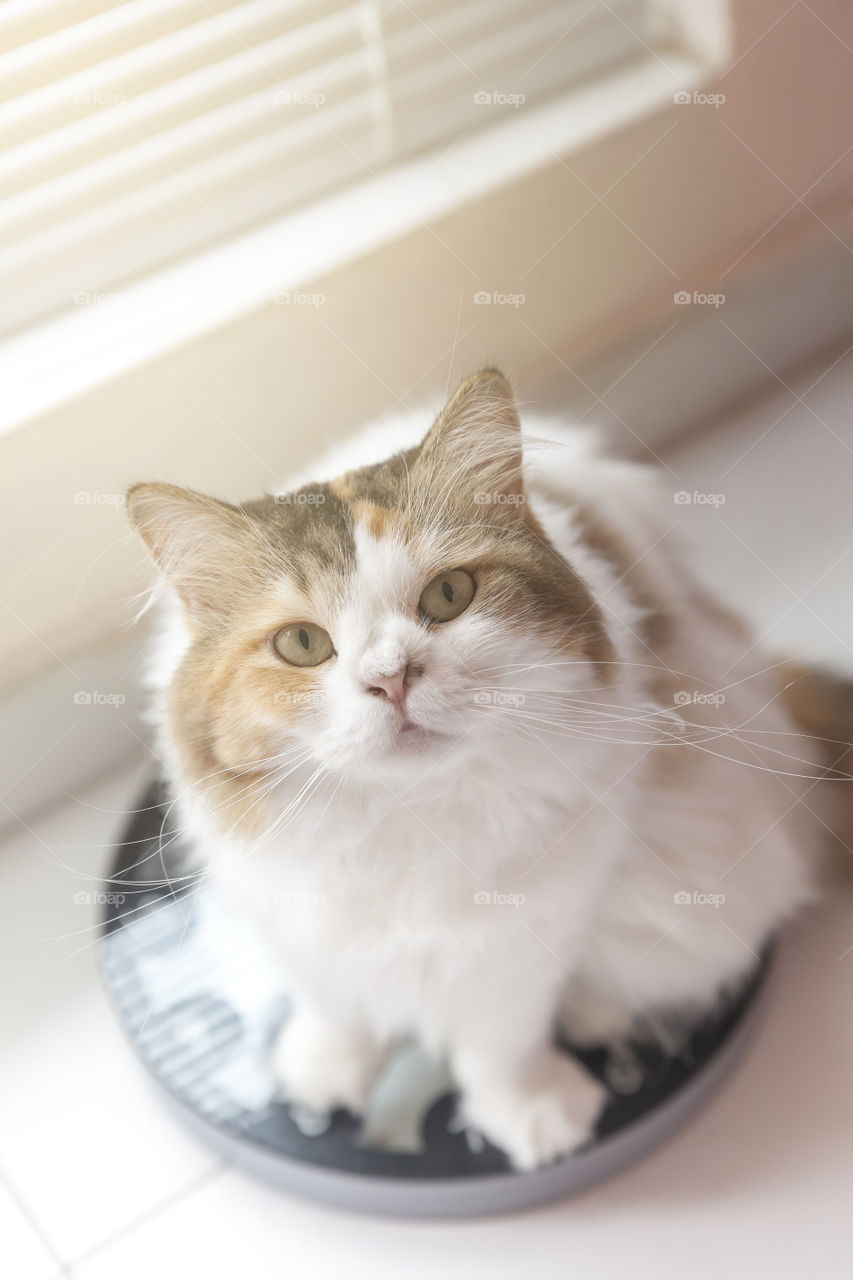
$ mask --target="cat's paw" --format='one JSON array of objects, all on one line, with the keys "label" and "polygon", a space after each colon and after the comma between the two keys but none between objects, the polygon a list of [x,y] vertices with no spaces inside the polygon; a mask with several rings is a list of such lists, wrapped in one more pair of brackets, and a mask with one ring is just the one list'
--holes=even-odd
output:
[{"label": "cat's paw", "polygon": [[358,1115],[364,1111],[381,1059],[378,1047],[369,1036],[340,1027],[307,1013],[296,1013],[284,1024],[273,1048],[272,1066],[282,1094],[286,1100],[317,1112],[329,1112],[341,1106]]},{"label": "cat's paw", "polygon": [[538,1065],[531,1079],[517,1082],[481,1082],[465,1090],[463,1097],[463,1115],[467,1123],[484,1134],[493,1143],[503,1149],[517,1169],[529,1170],[548,1164],[580,1147],[591,1137],[607,1097],[607,1090],[572,1059],[549,1050]]}]

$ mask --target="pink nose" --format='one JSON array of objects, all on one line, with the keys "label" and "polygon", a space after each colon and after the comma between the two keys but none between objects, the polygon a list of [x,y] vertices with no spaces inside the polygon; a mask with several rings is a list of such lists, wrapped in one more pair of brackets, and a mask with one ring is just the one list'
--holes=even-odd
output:
[{"label": "pink nose", "polygon": [[376,696],[386,697],[395,707],[402,709],[405,703],[409,670],[408,663],[403,668],[389,676],[374,677],[367,691]]}]

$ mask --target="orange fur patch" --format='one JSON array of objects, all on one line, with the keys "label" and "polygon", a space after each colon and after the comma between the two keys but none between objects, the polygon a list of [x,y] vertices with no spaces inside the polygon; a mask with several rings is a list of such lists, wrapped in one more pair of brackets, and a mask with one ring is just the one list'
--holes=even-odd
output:
[{"label": "orange fur patch", "polygon": [[392,538],[408,542],[410,537],[410,527],[402,511],[382,506],[365,499],[360,499],[350,504],[354,521],[361,526],[375,539]]}]

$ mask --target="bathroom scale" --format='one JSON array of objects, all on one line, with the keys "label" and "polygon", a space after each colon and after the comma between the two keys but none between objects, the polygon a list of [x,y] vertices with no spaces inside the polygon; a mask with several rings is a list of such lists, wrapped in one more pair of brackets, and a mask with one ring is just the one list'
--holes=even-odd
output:
[{"label": "bathroom scale", "polygon": [[548,1166],[524,1173],[513,1169],[504,1153],[460,1120],[453,1083],[445,1069],[412,1044],[403,1044],[386,1065],[365,1116],[311,1113],[280,1098],[270,1065],[271,1046],[289,1010],[285,978],[261,937],[191,869],[200,865],[174,831],[166,788],[155,781],[143,795],[124,832],[101,896],[104,908],[97,950],[100,971],[117,1015],[137,1055],[184,1120],[226,1159],[295,1193],[349,1209],[408,1216],[465,1216],[521,1209],[578,1192],[632,1164],[681,1128],[719,1086],[747,1041],[759,1015],[774,951],[769,947],[739,990],[670,1046],[638,1040],[617,1052],[559,1043],[605,1084],[610,1096],[588,1145]]}]

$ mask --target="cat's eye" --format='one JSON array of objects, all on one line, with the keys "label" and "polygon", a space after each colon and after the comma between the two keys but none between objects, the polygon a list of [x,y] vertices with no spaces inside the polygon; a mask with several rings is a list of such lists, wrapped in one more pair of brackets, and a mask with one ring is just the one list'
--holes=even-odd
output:
[{"label": "cat's eye", "polygon": [[309,622],[296,622],[283,627],[273,636],[273,645],[280,657],[290,664],[304,667],[315,666],[327,660],[335,652],[331,638],[325,630],[317,625]]},{"label": "cat's eye", "polygon": [[444,622],[454,619],[469,606],[475,594],[476,586],[473,577],[465,569],[453,569],[437,576],[426,586],[419,600],[419,609],[423,615],[435,622]]}]

